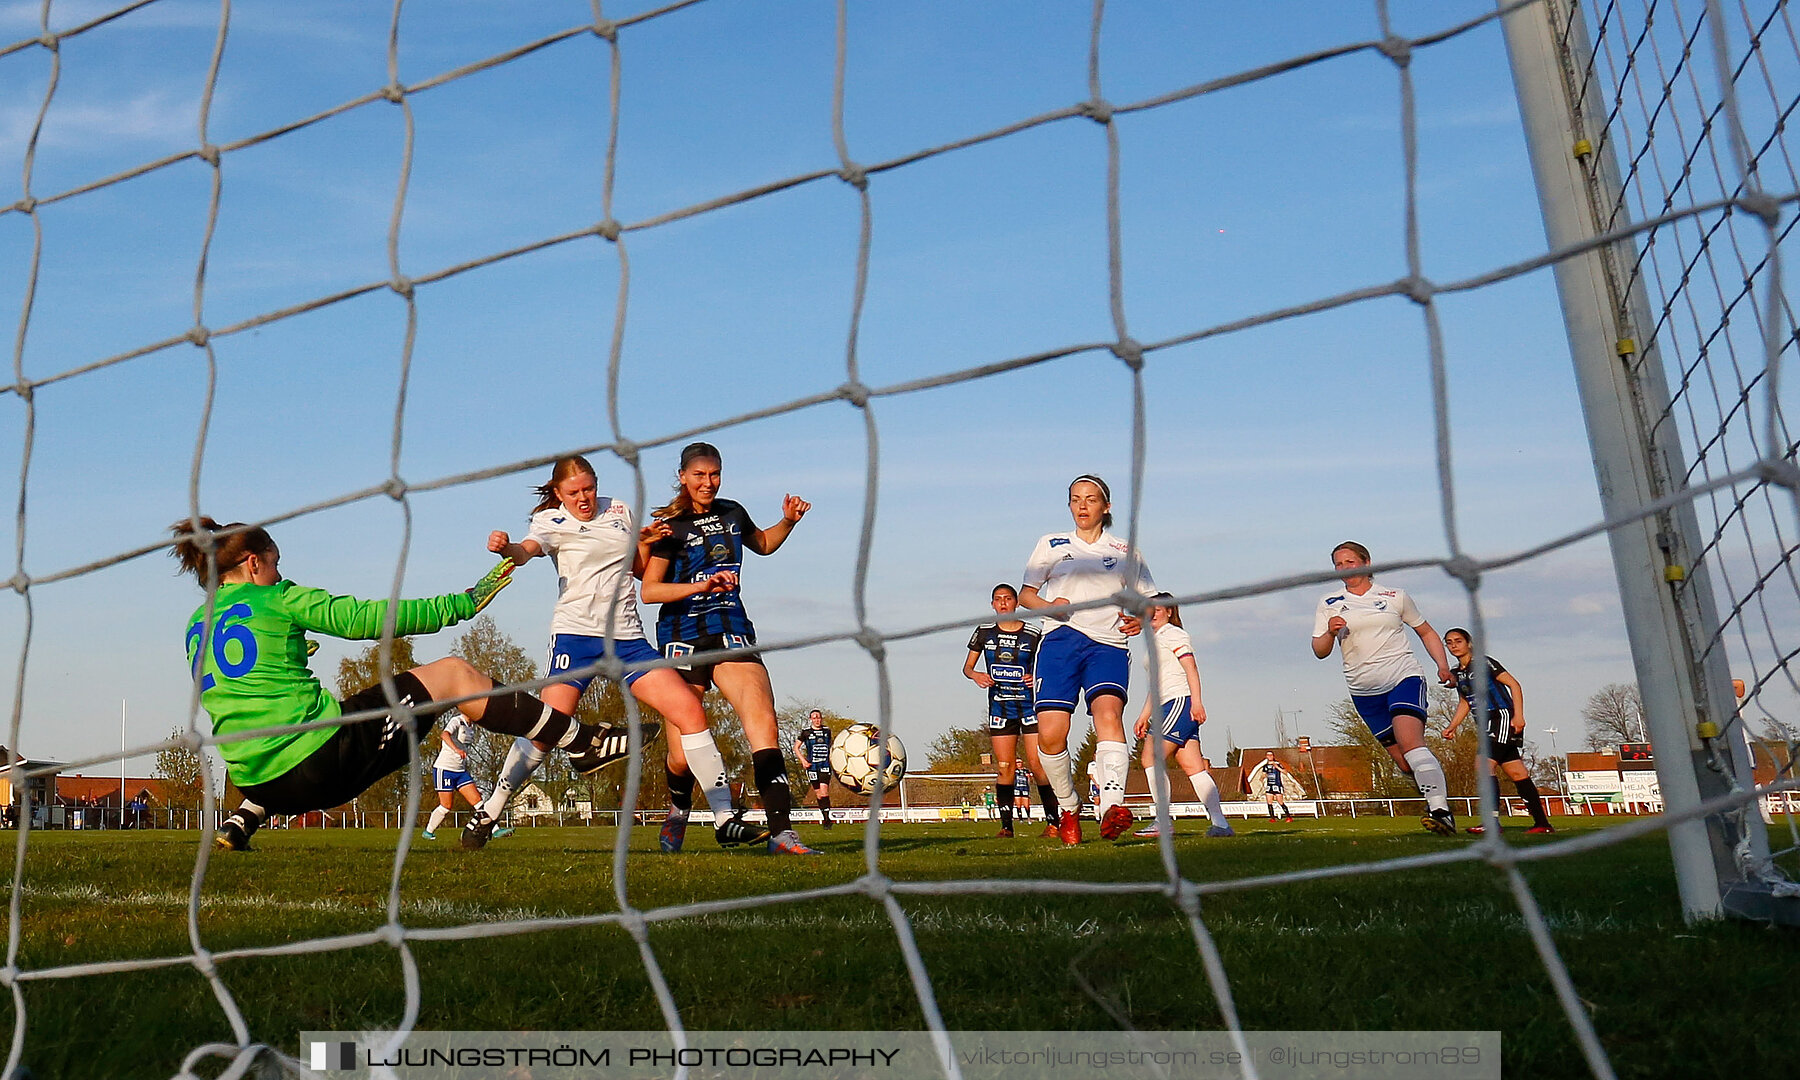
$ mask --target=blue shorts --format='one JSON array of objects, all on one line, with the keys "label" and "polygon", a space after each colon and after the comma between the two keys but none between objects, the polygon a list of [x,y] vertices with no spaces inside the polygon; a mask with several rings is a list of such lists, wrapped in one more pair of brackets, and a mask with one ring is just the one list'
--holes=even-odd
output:
[{"label": "blue shorts", "polygon": [[1051,710],[1073,712],[1084,693],[1091,713],[1093,701],[1097,696],[1111,695],[1126,699],[1130,665],[1127,648],[1099,643],[1073,627],[1059,627],[1041,640],[1036,667],[1037,679],[1035,709],[1038,713]]},{"label": "blue shorts", "polygon": [[1192,717],[1191,698],[1184,696],[1160,705],[1157,724],[1162,738],[1177,748],[1198,737],[1199,724]]},{"label": "blue shorts", "polygon": [[433,768],[434,783],[434,790],[438,792],[452,792],[459,791],[463,786],[475,784],[474,778],[469,772],[462,770],[453,770]]},{"label": "blue shorts", "polygon": [[[551,645],[550,674],[591,666],[605,656],[607,639],[598,636],[555,634]],[[626,664],[660,659],[660,654],[642,638],[619,640],[613,643],[619,660]],[[580,694],[598,674],[591,672],[582,676],[565,680],[565,684],[574,686]],[[623,684],[628,687],[645,673],[641,670],[626,673],[623,677]]]},{"label": "blue shorts", "polygon": [[1352,700],[1360,716],[1382,746],[1392,746],[1397,743],[1393,731],[1393,718],[1402,715],[1413,716],[1423,721],[1427,717],[1424,681],[1419,675],[1406,678],[1385,694],[1365,695],[1352,694]]}]

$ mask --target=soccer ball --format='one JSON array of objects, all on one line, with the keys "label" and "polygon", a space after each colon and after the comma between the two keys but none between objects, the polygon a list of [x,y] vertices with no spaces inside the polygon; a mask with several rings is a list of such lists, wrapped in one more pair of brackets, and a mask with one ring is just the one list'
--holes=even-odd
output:
[{"label": "soccer ball", "polygon": [[906,771],[906,754],[904,746],[897,737],[889,735],[884,748],[879,743],[879,731],[875,726],[865,723],[855,723],[843,729],[834,737],[830,752],[830,765],[840,784],[859,794],[868,795],[874,792],[878,773],[885,788],[896,787]]}]

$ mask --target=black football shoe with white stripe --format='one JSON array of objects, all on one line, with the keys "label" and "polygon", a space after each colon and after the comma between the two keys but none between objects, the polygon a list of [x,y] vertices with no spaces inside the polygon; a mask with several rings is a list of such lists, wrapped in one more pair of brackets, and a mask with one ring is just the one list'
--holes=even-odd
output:
[{"label": "black football shoe with white stripe", "polygon": [[[572,767],[582,775],[594,773],[629,756],[629,733],[625,728],[602,725],[598,733],[587,749],[577,753],[572,751],[569,756]],[[646,746],[657,737],[663,727],[657,721],[639,724],[641,744]]]}]

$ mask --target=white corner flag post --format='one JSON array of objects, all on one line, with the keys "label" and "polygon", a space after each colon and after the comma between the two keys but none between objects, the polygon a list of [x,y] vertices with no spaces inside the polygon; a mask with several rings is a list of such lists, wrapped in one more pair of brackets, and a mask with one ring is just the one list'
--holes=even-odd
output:
[{"label": "white corner flag post", "polygon": [[[1706,569],[1695,561],[1702,548],[1693,504],[1685,501],[1610,529],[1608,537],[1666,814],[1692,813],[1703,800],[1730,793],[1734,779],[1708,766],[1715,756],[1707,741],[1724,730],[1722,759],[1744,789],[1752,786],[1749,755],[1741,724],[1727,724],[1735,713],[1724,650],[1715,648],[1702,663],[1699,645],[1716,638],[1719,622]],[[1669,407],[1670,397],[1643,280],[1634,274],[1636,241],[1629,238],[1558,261],[1554,269],[1604,514],[1609,520],[1628,517],[1681,489],[1685,475],[1676,436],[1654,439],[1655,420]],[[1572,0],[1543,0],[1505,14],[1503,28],[1550,249],[1572,247],[1629,224],[1612,141],[1604,137],[1606,104],[1585,65],[1591,54],[1580,10]],[[1687,920],[1715,918],[1734,908],[1729,894],[1749,886],[1734,854],[1741,843],[1766,860],[1767,842],[1757,815],[1713,815],[1672,825],[1668,832],[1681,904]]]}]

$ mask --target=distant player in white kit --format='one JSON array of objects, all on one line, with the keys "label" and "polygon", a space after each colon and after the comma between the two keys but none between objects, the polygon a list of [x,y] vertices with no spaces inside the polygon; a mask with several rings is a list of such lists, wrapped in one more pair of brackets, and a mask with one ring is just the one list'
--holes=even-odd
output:
[{"label": "distant player in white kit", "polygon": [[1333,565],[1345,575],[1343,586],[1322,597],[1316,611],[1312,647],[1316,658],[1327,658],[1335,646],[1339,649],[1352,701],[1367,726],[1402,769],[1413,777],[1429,807],[1420,824],[1437,835],[1455,835],[1456,822],[1448,806],[1445,775],[1439,762],[1424,741],[1427,706],[1424,674],[1404,636],[1405,627],[1411,627],[1437,665],[1440,684],[1455,685],[1442,641],[1403,590],[1376,587],[1370,574],[1353,572],[1370,564],[1370,551],[1360,543],[1346,541],[1332,550]]},{"label": "distant player in white kit", "polygon": [[[1221,796],[1200,746],[1199,728],[1206,721],[1197,666],[1190,636],[1182,626],[1179,610],[1170,594],[1159,594],[1151,611],[1155,647],[1157,651],[1157,694],[1147,696],[1134,733],[1142,740],[1141,757],[1157,805],[1169,800],[1167,775],[1155,769],[1156,755],[1173,756],[1205,805],[1209,820],[1208,837],[1229,837],[1235,835],[1224,814]],[[1143,838],[1159,838],[1160,828],[1155,820],[1134,835]],[[1157,732],[1150,733],[1153,717]]]},{"label": "distant player in white kit", "polygon": [[[433,777],[439,804],[433,811],[422,834],[424,839],[435,840],[437,830],[453,810],[453,793],[460,793],[472,809],[479,809],[482,801],[479,789],[468,769],[468,749],[476,737],[476,728],[459,710],[446,714],[439,727],[441,747],[434,764]],[[511,834],[511,829],[495,829],[495,837]]]},{"label": "distant player in white kit", "polygon": [[[1129,755],[1122,718],[1131,667],[1126,641],[1141,630],[1140,620],[1114,603],[1051,617],[1054,628],[1044,635],[1037,660],[1035,709],[1038,721],[1040,758],[1060,805],[1060,837],[1066,846],[1082,843],[1077,797],[1070,772],[1068,736],[1074,710],[1084,696],[1096,731],[1096,771],[1099,783],[1097,808],[1103,839],[1117,839],[1134,820],[1123,802]],[[1041,537],[1028,561],[1019,600],[1022,607],[1033,610],[1106,599],[1131,586],[1146,594],[1156,591],[1148,569],[1124,541],[1105,531],[1111,523],[1110,492],[1102,478],[1086,473],[1069,484],[1068,504],[1076,529]]]}]

